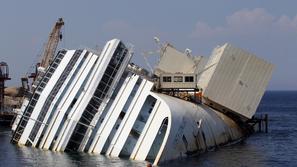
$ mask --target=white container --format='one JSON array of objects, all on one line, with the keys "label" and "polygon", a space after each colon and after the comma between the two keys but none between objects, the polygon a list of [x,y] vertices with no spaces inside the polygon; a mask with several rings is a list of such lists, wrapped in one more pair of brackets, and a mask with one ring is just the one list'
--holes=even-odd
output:
[{"label": "white container", "polygon": [[215,48],[205,68],[206,69],[202,74],[197,85],[203,89],[203,94],[206,104],[212,104],[219,110],[226,110],[247,118],[251,118],[255,113],[258,105],[264,93],[266,87],[272,75],[273,65],[241,49],[233,47],[229,44],[226,44],[221,47]]}]

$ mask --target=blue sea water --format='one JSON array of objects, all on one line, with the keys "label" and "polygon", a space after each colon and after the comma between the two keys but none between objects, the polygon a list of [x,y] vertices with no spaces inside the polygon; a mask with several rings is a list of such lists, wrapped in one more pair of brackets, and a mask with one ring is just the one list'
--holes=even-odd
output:
[{"label": "blue sea water", "polygon": [[[256,166],[263,167],[284,167],[293,167],[297,166],[297,91],[269,91],[265,93],[260,104],[257,112],[258,114],[265,113],[269,114],[269,133],[255,133],[243,142],[235,145],[224,147],[212,152],[210,152],[194,157],[172,162],[163,166],[178,166],[223,167],[252,167]],[[138,161],[132,161],[125,159],[115,158],[111,158],[101,155],[91,155],[84,153],[79,154],[61,153],[57,153],[49,151],[43,151],[38,149],[26,147],[19,147],[10,143],[10,132],[9,128],[0,127],[0,166],[8,167],[13,166],[55,166],[59,167],[82,166],[86,167],[91,166],[146,166],[146,162]]]}]

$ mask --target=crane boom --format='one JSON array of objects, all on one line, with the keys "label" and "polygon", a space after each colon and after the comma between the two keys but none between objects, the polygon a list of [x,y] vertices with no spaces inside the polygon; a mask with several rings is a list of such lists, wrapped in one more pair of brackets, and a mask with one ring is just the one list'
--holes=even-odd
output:
[{"label": "crane boom", "polygon": [[42,75],[37,69],[39,68],[37,67],[42,67],[42,69],[44,69],[48,68],[54,57],[58,44],[59,40],[63,39],[62,38],[61,29],[64,24],[64,22],[62,18],[59,18],[57,22],[55,24],[50,34],[46,45],[45,46],[43,53],[41,57],[41,62],[36,64],[35,72],[31,74],[28,78],[32,78],[33,79],[31,92],[35,92],[34,91],[36,87],[39,82],[39,76]]},{"label": "crane boom", "polygon": [[62,38],[61,29],[64,24],[64,22],[62,18],[59,18],[52,30],[49,36],[48,41],[46,45],[43,53],[42,58],[40,65],[42,67],[46,69],[48,67],[52,60],[56,51],[58,44],[59,40],[63,39]]}]

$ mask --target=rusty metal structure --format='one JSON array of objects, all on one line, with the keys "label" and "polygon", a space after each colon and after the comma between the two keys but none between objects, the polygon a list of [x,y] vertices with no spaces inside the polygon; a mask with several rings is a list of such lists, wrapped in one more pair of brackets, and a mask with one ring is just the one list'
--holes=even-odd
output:
[{"label": "rusty metal structure", "polygon": [[59,18],[52,30],[49,36],[48,41],[45,48],[44,52],[42,56],[42,60],[40,66],[46,68],[48,67],[53,58],[57,48],[59,40],[63,39],[62,38],[61,29],[64,24],[64,22],[62,18]]},{"label": "rusty metal structure", "polygon": [[1,109],[1,112],[4,107],[4,93],[5,85],[5,81],[10,80],[9,75],[9,68],[6,62],[0,62],[0,111]]},{"label": "rusty metal structure", "polygon": [[59,41],[61,41],[63,36],[61,31],[64,24],[64,22],[62,18],[59,18],[57,22],[55,24],[49,36],[43,52],[41,56],[41,62],[36,64],[35,72],[31,73],[28,77],[33,79],[34,82],[37,77],[41,74],[39,74],[38,69],[45,69],[49,66],[53,59],[58,45]]}]

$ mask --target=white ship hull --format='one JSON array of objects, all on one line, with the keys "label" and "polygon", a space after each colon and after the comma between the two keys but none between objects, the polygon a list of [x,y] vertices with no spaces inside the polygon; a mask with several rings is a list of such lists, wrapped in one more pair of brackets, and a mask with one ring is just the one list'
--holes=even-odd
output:
[{"label": "white ship hull", "polygon": [[[183,157],[195,155],[222,145],[243,139],[247,132],[232,119],[210,107],[201,103],[191,102],[153,91],[155,84],[151,79],[136,73],[133,69],[139,68],[135,66],[127,67],[132,55],[130,51],[120,40],[114,39],[107,43],[100,55],[86,50],[68,51],[62,51],[53,62],[50,66],[36,89],[29,102],[25,102],[20,112],[24,115],[14,122],[12,142],[21,145],[31,146],[46,150],[87,152],[91,154],[103,154],[116,157],[128,157],[134,160],[144,160],[149,161],[155,165]],[[174,82],[168,85],[174,86]]]}]

